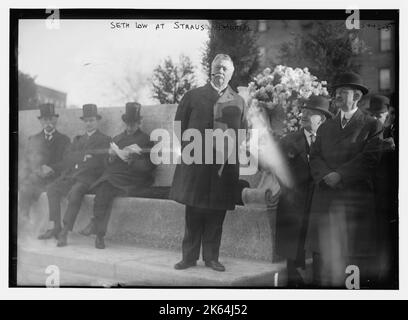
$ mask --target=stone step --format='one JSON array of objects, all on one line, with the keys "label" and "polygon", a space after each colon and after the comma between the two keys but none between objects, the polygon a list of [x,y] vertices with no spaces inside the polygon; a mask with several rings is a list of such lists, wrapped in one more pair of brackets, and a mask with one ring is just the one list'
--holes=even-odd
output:
[{"label": "stone step", "polygon": [[56,248],[56,240],[52,239],[43,241],[28,237],[20,239],[18,246],[17,282],[19,286],[45,286],[48,275],[46,271],[48,266],[56,266],[59,271],[60,286],[112,286],[141,287],[145,286],[154,287],[182,287],[186,286],[199,287],[265,287],[272,288],[284,282],[285,272],[285,264],[223,257],[219,260],[226,266],[226,272],[218,272],[204,266],[201,260],[196,267],[183,270],[174,270],[173,265],[180,260],[181,253],[176,251],[142,247],[128,246],[108,241],[106,249],[100,250],[94,248],[94,238],[74,234],[70,234],[68,247]]}]

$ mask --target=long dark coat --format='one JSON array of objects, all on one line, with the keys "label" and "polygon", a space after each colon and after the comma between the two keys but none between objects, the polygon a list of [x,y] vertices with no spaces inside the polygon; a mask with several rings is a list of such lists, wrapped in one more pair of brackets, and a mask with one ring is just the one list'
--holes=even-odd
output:
[{"label": "long dark coat", "polygon": [[[90,188],[94,188],[104,181],[109,181],[114,186],[122,190],[123,196],[136,196],[144,188],[151,186],[154,180],[152,173],[155,167],[153,163],[150,160],[150,153],[143,153],[140,155],[132,155],[132,160],[128,163],[116,156],[112,162],[107,161],[105,169],[102,175]],[[129,135],[125,132],[124,132],[113,138],[113,142],[117,144],[120,149],[133,144],[137,144],[142,148],[150,148],[154,145],[150,140],[148,135],[138,129],[133,135]]]},{"label": "long dark coat", "polygon": [[[104,159],[111,140],[109,137],[98,130],[88,138],[87,134],[75,137],[73,142],[64,155],[64,170],[61,177],[68,178],[73,178],[90,186],[100,177],[104,169]],[[84,156],[91,153],[92,157],[84,161]],[[101,152],[102,150],[106,150],[105,154]]]},{"label": "long dark coat", "polygon": [[[190,128],[198,129],[201,133],[203,145],[202,156],[202,164],[186,164],[182,162],[176,166],[176,168],[170,193],[170,198],[180,203],[199,208],[219,210],[231,210],[235,208],[236,198],[236,188],[238,187],[239,169],[238,161],[234,164],[226,164],[220,177],[218,174],[221,164],[205,164],[204,135],[206,129],[214,129],[215,121],[219,114],[218,109],[218,101],[222,101],[223,106],[229,105],[239,108],[240,112],[240,127],[244,127],[244,119],[245,103],[242,97],[241,97],[228,86],[220,98],[217,91],[209,83],[204,86],[191,90],[185,94],[180,103],[176,112],[175,121],[181,121],[181,133]],[[182,149],[188,143],[182,143]]]},{"label": "long dark coat", "polygon": [[305,254],[305,241],[309,217],[311,200],[313,192],[313,179],[311,175],[309,163],[309,146],[304,133],[303,129],[289,134],[282,139],[280,143],[282,152],[287,162],[291,175],[294,187],[290,189],[281,188],[281,193],[278,204],[276,220],[276,248],[277,254],[288,259],[295,260],[301,264],[304,264]]},{"label": "long dark coat", "polygon": [[[30,183],[34,183],[43,186],[50,182],[59,176],[63,167],[63,156],[70,144],[70,139],[65,135],[57,131],[54,132],[51,140],[47,140],[45,137],[44,131],[39,132],[39,133],[29,137],[28,147],[26,151],[22,156],[25,160],[25,164],[22,169],[20,176],[22,183],[28,182],[24,180],[30,180]],[[36,175],[35,171],[39,170],[42,165],[46,165],[50,167],[54,170],[54,174],[46,178],[42,178]]]},{"label": "long dark coat", "polygon": [[[379,122],[361,111],[357,110],[345,128],[341,128],[340,113],[334,118],[327,121],[318,129],[316,141],[311,149],[310,162],[311,170],[316,186],[312,202],[308,242],[312,251],[330,255],[336,252],[343,257],[368,256],[374,256],[376,249],[376,220],[374,206],[374,199],[372,175],[378,163],[379,155],[377,146],[380,142],[382,128]],[[338,188],[333,189],[327,186],[322,180],[325,175],[334,171],[341,175],[341,182]]]}]

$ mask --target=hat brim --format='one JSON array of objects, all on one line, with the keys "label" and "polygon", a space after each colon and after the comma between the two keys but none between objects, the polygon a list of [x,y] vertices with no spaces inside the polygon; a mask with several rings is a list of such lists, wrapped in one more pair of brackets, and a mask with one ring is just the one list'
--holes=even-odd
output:
[{"label": "hat brim", "polygon": [[127,123],[129,122],[133,123],[140,122],[142,118],[140,115],[138,118],[129,119],[126,115],[127,114],[123,114],[121,117],[123,122]]},{"label": "hat brim", "polygon": [[333,118],[334,116],[331,112],[325,109],[318,107],[313,107],[305,106],[301,109],[306,109],[315,110],[320,112],[324,114],[324,115],[330,117],[328,118]]},{"label": "hat brim", "polygon": [[371,113],[373,113],[377,114],[382,113],[389,112],[389,109],[388,108],[384,109],[376,109],[378,110],[368,108],[366,109],[365,110]]},{"label": "hat brim", "polygon": [[58,119],[59,115],[57,114],[52,114],[54,115],[44,116],[39,116],[36,118],[41,119],[45,117],[57,117]]},{"label": "hat brim", "polygon": [[83,116],[79,118],[82,120],[84,120],[86,118],[96,117],[97,120],[99,120],[103,117],[101,116],[98,114],[99,115],[84,117]]},{"label": "hat brim", "polygon": [[363,95],[367,94],[369,91],[370,90],[366,87],[362,85],[354,83],[340,83],[342,84],[337,84],[333,86],[332,87],[333,90],[340,87],[350,87],[358,89],[362,91]]}]

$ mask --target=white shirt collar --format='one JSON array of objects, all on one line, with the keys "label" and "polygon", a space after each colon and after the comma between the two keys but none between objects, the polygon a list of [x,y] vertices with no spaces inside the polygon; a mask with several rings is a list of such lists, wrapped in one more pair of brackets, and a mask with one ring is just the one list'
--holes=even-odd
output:
[{"label": "white shirt collar", "polygon": [[309,145],[310,146],[312,142],[312,138],[310,137],[315,136],[316,138],[316,134],[313,133],[308,131],[309,130],[304,129],[304,134],[306,138]]},{"label": "white shirt collar", "polygon": [[89,137],[93,135],[97,130],[95,130],[91,132],[86,132],[86,133]]},{"label": "white shirt collar", "polygon": [[43,130],[44,134],[47,135],[53,135],[55,133],[56,129],[54,128],[52,131],[48,132],[45,130]]},{"label": "white shirt collar", "polygon": [[344,116],[347,120],[350,120],[351,118],[358,109],[358,107],[357,107],[352,110],[347,112],[345,112],[342,110],[340,110],[341,114],[341,118],[342,120]]}]

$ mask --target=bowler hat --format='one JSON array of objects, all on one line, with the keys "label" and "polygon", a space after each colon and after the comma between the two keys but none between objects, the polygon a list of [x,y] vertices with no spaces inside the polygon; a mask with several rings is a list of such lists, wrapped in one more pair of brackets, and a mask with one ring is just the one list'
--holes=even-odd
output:
[{"label": "bowler hat", "polygon": [[125,108],[125,114],[122,115],[122,120],[126,123],[131,122],[136,122],[140,121],[141,117],[140,114],[141,106],[139,103],[135,102],[127,102]]},{"label": "bowler hat", "polygon": [[92,117],[96,117],[98,120],[102,118],[97,112],[97,106],[94,104],[87,104],[83,105],[83,116],[79,118],[83,120],[85,118]]},{"label": "bowler hat", "polygon": [[341,74],[340,74],[335,81],[334,85],[331,88],[335,90],[336,88],[343,87],[350,87],[355,88],[361,90],[364,95],[368,93],[368,88],[364,85],[361,76],[353,72],[346,72]]},{"label": "bowler hat", "polygon": [[40,112],[40,116],[37,118],[40,119],[46,117],[54,117],[52,116],[58,117],[59,115],[55,113],[55,108],[54,104],[50,103],[44,103],[46,104],[42,104],[39,106]]},{"label": "bowler hat", "polygon": [[221,117],[215,119],[215,121],[221,122],[227,124],[228,128],[233,128],[237,129],[241,120],[241,110],[236,106],[230,106],[232,105],[224,107],[221,111]]},{"label": "bowler hat", "polygon": [[314,110],[318,111],[322,113],[326,116],[330,118],[334,116],[329,110],[330,104],[329,99],[323,96],[319,96],[313,95],[309,97],[309,98],[306,102],[306,103],[303,107],[303,109],[307,109]]},{"label": "bowler hat", "polygon": [[373,95],[370,97],[369,106],[367,109],[370,113],[377,114],[383,113],[388,111],[390,104],[390,99],[385,96],[381,95]]}]

